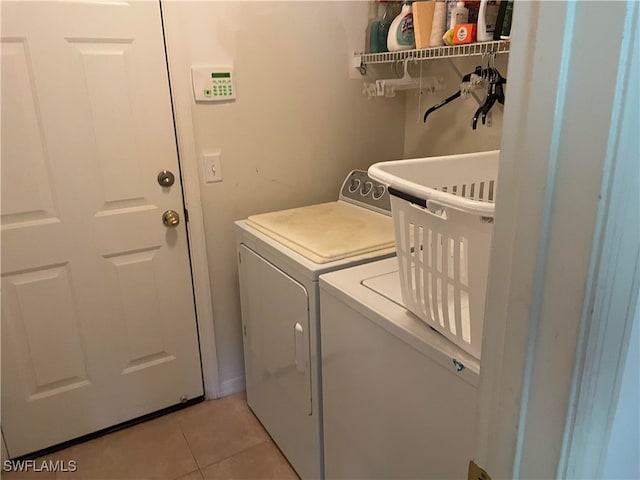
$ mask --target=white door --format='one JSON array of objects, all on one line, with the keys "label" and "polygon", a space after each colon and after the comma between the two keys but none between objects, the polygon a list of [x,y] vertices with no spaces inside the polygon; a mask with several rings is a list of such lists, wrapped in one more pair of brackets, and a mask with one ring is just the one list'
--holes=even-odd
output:
[{"label": "white door", "polygon": [[[18,456],[149,413],[203,393],[184,217],[175,227],[163,226],[162,215],[167,210],[183,211],[159,7],[157,2],[1,2],[2,68],[2,190],[1,194],[2,264],[2,426],[10,456]],[[176,184],[162,188],[155,177],[164,169],[175,173]]]}]

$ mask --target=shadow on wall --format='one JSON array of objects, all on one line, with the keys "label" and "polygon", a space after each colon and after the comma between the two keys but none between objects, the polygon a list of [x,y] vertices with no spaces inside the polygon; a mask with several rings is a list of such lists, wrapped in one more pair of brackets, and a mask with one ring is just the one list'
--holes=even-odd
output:
[{"label": "shadow on wall", "polygon": [[[491,109],[492,126],[482,125],[479,120],[476,131],[472,129],[472,118],[479,105],[478,101],[471,95],[460,98],[438,110],[429,116],[426,123],[423,122],[423,116],[426,110],[457,91],[461,83],[461,78],[456,71],[456,69],[463,75],[473,71],[476,65],[480,65],[481,57],[437,60],[423,63],[424,76],[442,76],[445,80],[445,89],[435,94],[427,94],[416,91],[406,92],[405,140],[404,151],[407,158],[464,153],[500,149],[502,134],[502,123],[504,106],[497,104]],[[497,55],[496,66],[502,75],[507,77],[508,55]],[[482,103],[486,94],[486,89],[473,90]],[[505,86],[505,96],[508,103],[508,86]]]}]

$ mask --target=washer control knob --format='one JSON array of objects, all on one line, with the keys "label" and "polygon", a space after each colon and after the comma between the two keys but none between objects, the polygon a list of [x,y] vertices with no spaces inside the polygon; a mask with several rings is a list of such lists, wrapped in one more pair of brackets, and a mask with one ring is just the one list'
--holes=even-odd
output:
[{"label": "washer control knob", "polygon": [[367,196],[371,192],[373,188],[373,183],[370,181],[366,181],[368,182],[365,182],[360,192],[362,196]]},{"label": "washer control knob", "polygon": [[359,179],[354,177],[355,178],[352,178],[348,188],[349,192],[352,193],[356,192],[359,189],[361,182]]},{"label": "washer control knob", "polygon": [[373,192],[372,196],[374,200],[377,200],[381,198],[384,194],[387,188],[383,185],[376,185]]}]

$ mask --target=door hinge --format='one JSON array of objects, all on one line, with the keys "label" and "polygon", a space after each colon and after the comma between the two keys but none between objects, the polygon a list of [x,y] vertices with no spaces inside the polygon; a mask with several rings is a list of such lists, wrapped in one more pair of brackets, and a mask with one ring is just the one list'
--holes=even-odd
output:
[{"label": "door hinge", "polygon": [[246,325],[243,325],[243,334],[246,338],[247,332],[247,330]]},{"label": "door hinge", "polygon": [[490,476],[485,470],[480,467],[471,459],[469,463],[468,476],[468,480],[491,480]]},{"label": "door hinge", "polygon": [[238,261],[240,265],[242,262],[241,257],[241,253],[239,250],[238,255]]}]

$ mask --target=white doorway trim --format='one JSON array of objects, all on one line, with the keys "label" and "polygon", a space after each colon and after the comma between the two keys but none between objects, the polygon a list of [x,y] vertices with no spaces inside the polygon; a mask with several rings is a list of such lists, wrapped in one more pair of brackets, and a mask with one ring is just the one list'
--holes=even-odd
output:
[{"label": "white doorway trim", "polygon": [[[563,450],[557,476],[564,478],[602,478],[604,463],[608,450],[612,424],[618,404],[618,399],[634,318],[637,313],[638,292],[640,288],[640,198],[640,151],[638,135],[640,128],[640,98],[638,90],[640,83],[640,41],[638,21],[638,4],[634,2],[629,8],[623,29],[625,36],[621,49],[619,72],[610,130],[610,139],[602,188],[605,204],[598,214],[598,231],[591,264],[592,272],[579,337],[571,400],[567,420]],[[629,429],[639,430],[639,425],[629,425]]]},{"label": "white doorway trim", "polygon": [[[621,121],[625,100],[633,101],[632,89],[638,86],[627,83],[625,66],[631,59],[638,9],[634,1],[620,2],[520,2],[515,13],[504,124],[495,229],[487,302],[475,460],[494,478],[564,478],[580,474],[576,465],[586,459],[590,451],[580,450],[580,439],[595,427],[608,439],[611,405],[616,405],[618,380],[626,353],[625,331],[629,328],[637,298],[638,224],[618,213],[637,214],[637,134],[624,136]],[[594,391],[601,395],[598,406],[609,405],[609,410],[594,424],[585,407]],[[609,370],[610,381],[607,385],[598,374],[598,347],[618,370]],[[608,338],[602,330],[615,311],[607,311],[607,301],[618,295],[614,302],[620,313]],[[617,231],[636,240],[618,245],[611,236]],[[612,268],[616,262],[626,262],[627,266],[619,272]],[[637,117],[637,102],[626,113]],[[615,211],[635,202],[635,209]],[[597,31],[616,34],[593,35]],[[588,476],[596,476],[597,466]],[[620,257],[611,256],[616,248]]]},{"label": "white doorway trim", "polygon": [[161,10],[165,46],[170,83],[180,167],[183,186],[185,207],[188,212],[187,230],[189,238],[190,256],[198,329],[205,396],[209,399],[219,398],[222,394],[220,386],[214,327],[213,310],[204,225],[198,169],[198,165],[191,113],[191,89],[187,86],[179,84],[177,75],[172,74],[175,56],[179,55],[175,48],[177,42],[173,42],[166,28],[162,7],[163,1],[158,0]]}]

